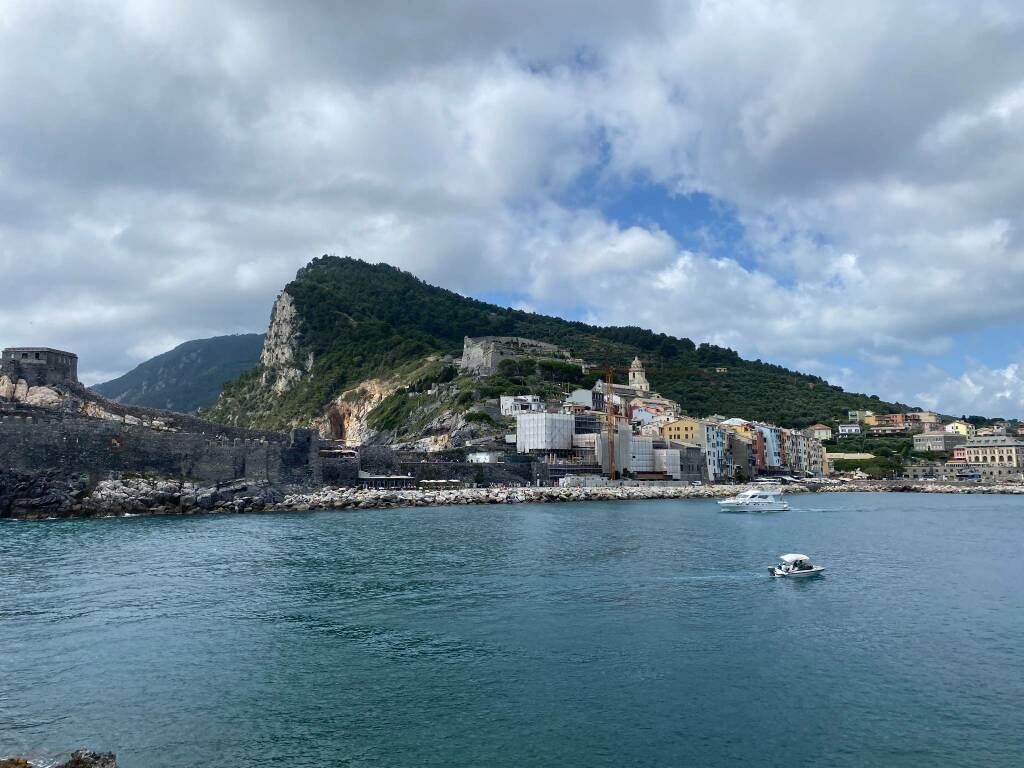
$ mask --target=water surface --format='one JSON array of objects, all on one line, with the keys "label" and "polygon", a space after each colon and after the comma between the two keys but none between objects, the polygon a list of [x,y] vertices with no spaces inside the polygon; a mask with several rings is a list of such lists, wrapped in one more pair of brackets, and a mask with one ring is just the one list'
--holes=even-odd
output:
[{"label": "water surface", "polygon": [[[83,745],[116,751],[124,768],[290,766],[576,766],[779,765],[996,766],[1021,764],[1024,747],[1024,593],[1024,503],[1013,497],[842,494],[796,497],[789,513],[765,516],[719,514],[711,502],[681,501],[433,508],[340,513],[176,517],[0,523],[0,753],[55,753]],[[801,551],[828,565],[826,577],[805,582],[768,579],[767,570],[777,553]]]}]

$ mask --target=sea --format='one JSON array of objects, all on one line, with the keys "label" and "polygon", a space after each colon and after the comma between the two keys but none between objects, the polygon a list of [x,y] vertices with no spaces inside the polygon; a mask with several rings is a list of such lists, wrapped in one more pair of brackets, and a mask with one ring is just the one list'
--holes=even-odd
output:
[{"label": "sea", "polygon": [[[173,516],[0,523],[0,755],[25,754],[45,760],[80,747],[116,751],[121,768],[312,766],[1024,766],[1024,500],[1010,496],[866,493],[793,495],[789,513],[724,514],[709,500],[445,507],[285,514]],[[803,581],[768,577],[778,554],[802,553],[827,567],[823,576]]]}]

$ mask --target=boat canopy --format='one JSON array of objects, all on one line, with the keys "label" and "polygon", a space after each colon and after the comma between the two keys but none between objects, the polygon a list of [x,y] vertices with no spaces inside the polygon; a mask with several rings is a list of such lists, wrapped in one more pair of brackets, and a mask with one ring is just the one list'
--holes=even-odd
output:
[{"label": "boat canopy", "polygon": [[788,564],[792,564],[799,561],[805,560],[809,560],[808,556],[801,554],[786,554],[782,555],[781,554],[779,559],[783,562]]}]

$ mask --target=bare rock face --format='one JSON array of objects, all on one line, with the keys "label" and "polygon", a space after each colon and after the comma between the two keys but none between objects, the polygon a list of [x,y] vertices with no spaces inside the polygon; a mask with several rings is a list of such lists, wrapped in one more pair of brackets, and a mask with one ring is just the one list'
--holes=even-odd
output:
[{"label": "bare rock face", "polygon": [[24,398],[24,402],[29,405],[53,408],[60,407],[64,399],[62,395],[53,388],[46,386],[29,387]]},{"label": "bare rock face", "polygon": [[6,375],[0,375],[0,399],[5,399],[9,400],[13,399],[15,388],[15,383]]},{"label": "bare rock face", "polygon": [[373,441],[376,433],[367,423],[368,416],[381,402],[396,391],[401,385],[398,380],[369,379],[342,393],[332,402],[324,416],[314,419],[310,425],[324,437],[331,436],[331,414],[342,421],[345,440],[348,445],[356,446]]},{"label": "bare rock face", "polygon": [[16,383],[14,388],[13,399],[17,401],[24,401],[28,394],[28,383],[23,379],[19,379]]},{"label": "bare rock face", "polygon": [[265,386],[270,386],[276,395],[283,394],[302,378],[312,367],[313,360],[311,355],[304,361],[300,359],[297,310],[293,298],[286,292],[282,292],[277,298],[272,312],[271,321],[260,357],[260,364],[265,368],[261,382]]}]

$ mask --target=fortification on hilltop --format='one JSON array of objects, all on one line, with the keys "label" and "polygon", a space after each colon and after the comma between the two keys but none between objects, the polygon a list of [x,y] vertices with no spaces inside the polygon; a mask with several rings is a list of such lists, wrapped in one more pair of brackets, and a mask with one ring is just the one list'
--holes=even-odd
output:
[{"label": "fortification on hilltop", "polygon": [[4,349],[0,358],[0,373],[16,384],[19,380],[25,381],[28,387],[43,386],[57,386],[68,387],[78,385],[77,370],[77,354],[45,347],[14,347]]},{"label": "fortification on hilltop", "polygon": [[465,336],[463,353],[460,363],[460,368],[482,375],[490,375],[496,373],[502,360],[527,357],[562,360],[584,366],[584,361],[573,357],[569,351],[556,345],[528,338],[495,336],[473,337]]}]

